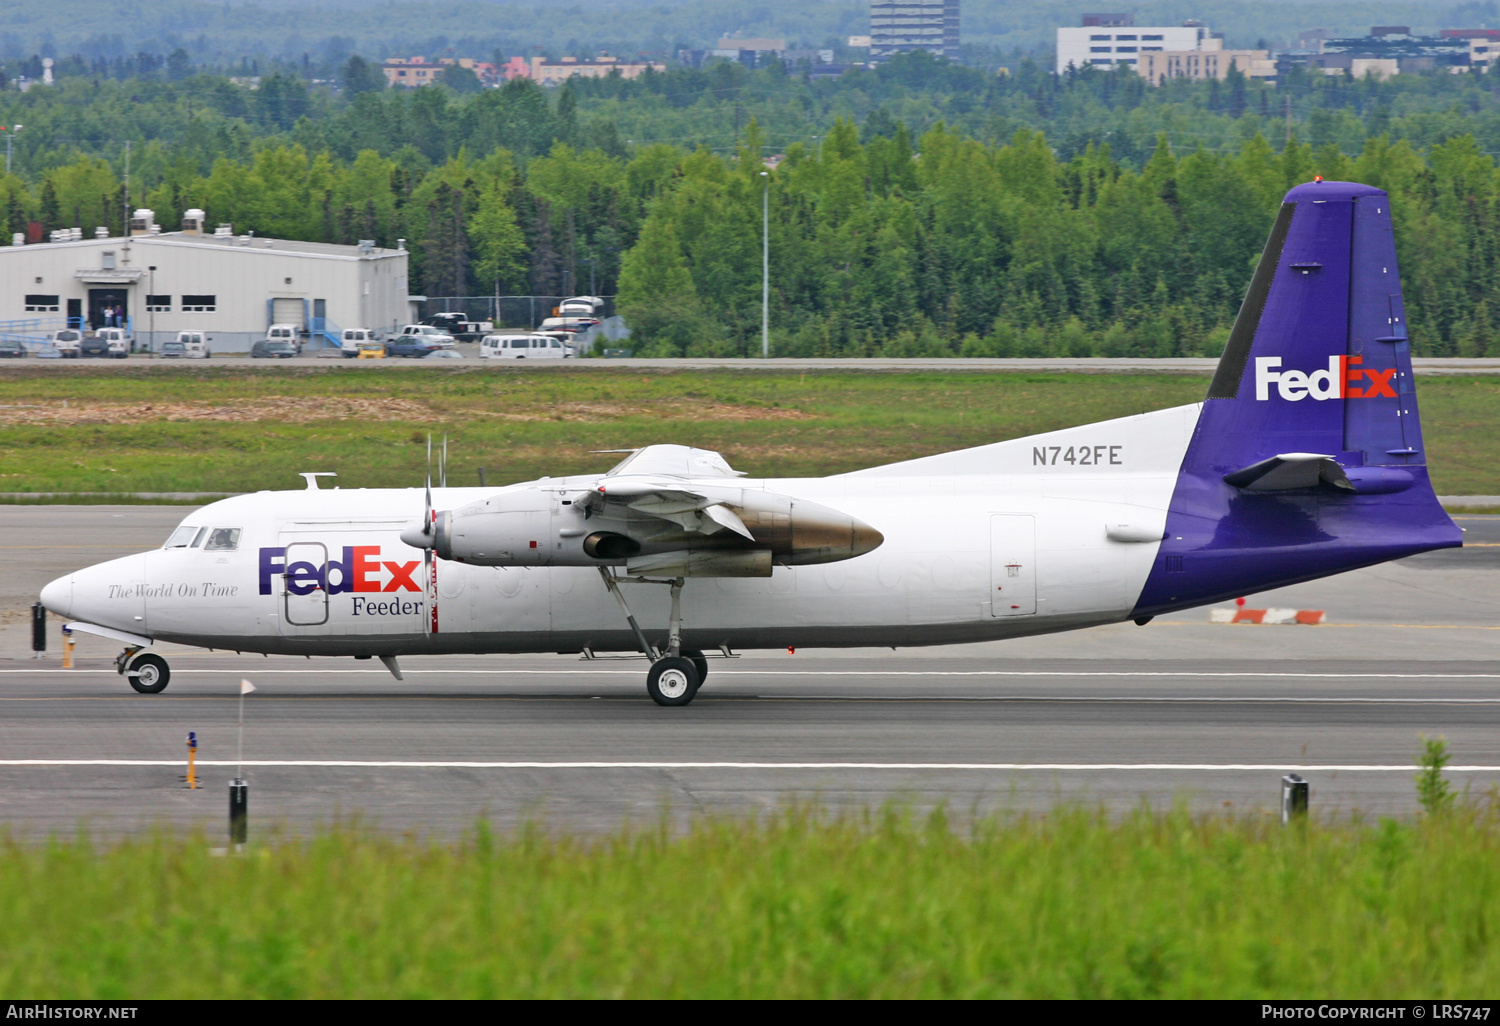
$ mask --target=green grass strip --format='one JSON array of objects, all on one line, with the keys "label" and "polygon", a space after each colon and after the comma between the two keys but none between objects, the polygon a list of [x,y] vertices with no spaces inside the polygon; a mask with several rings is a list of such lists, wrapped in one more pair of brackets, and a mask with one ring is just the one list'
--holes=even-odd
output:
[{"label": "green grass strip", "polygon": [[533,827],[498,836],[482,825],[457,846],[338,830],[304,840],[253,846],[241,857],[212,857],[204,840],[158,836],[99,847],[84,840],[0,845],[0,993],[30,998],[317,997],[1436,997],[1494,993],[1500,973],[1500,817],[1469,806],[1418,821],[1281,826],[1270,817],[1139,811],[1116,821],[1097,811],[1069,807],[1045,816],[996,816],[955,828],[941,810],[923,819],[896,809],[834,815],[797,807],[755,819],[698,817],[685,832],[640,828],[590,840]]},{"label": "green grass strip", "polygon": [[[477,484],[480,466],[491,484],[606,469],[614,458],[589,451],[675,441],[720,450],[737,468],[758,476],[802,476],[835,473],[1197,401],[1205,389],[1202,377],[1170,374],[1116,374],[602,369],[497,373],[484,368],[353,373],[336,369],[119,368],[107,373],[30,367],[0,370],[0,493],[234,492],[301,487],[298,471],[335,471],[341,487],[417,486],[425,474],[426,436],[450,437],[450,484]],[[1439,494],[1500,494],[1500,377],[1432,377],[1420,382],[1420,397],[1430,465]]]}]

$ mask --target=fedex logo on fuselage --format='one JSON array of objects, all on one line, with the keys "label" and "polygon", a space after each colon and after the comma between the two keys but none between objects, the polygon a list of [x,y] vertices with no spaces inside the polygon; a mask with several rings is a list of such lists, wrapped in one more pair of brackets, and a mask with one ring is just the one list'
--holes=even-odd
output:
[{"label": "fedex logo on fuselage", "polygon": [[412,578],[421,560],[405,562],[380,560],[381,546],[343,546],[340,560],[329,560],[320,565],[302,559],[286,564],[286,547],[263,547],[259,549],[259,594],[273,595],[273,577],[283,577],[286,591],[294,595],[307,595],[318,589],[334,595],[350,592],[421,592],[421,586]]},{"label": "fedex logo on fuselage", "polygon": [[1281,371],[1282,357],[1256,357],[1255,362],[1256,399],[1263,402],[1269,399],[1271,384],[1275,384],[1282,399],[1295,402],[1309,397],[1319,401],[1337,398],[1371,398],[1380,397],[1397,398],[1394,383],[1395,369],[1381,370],[1362,367],[1362,356],[1330,356],[1327,368],[1309,373],[1296,370]]}]

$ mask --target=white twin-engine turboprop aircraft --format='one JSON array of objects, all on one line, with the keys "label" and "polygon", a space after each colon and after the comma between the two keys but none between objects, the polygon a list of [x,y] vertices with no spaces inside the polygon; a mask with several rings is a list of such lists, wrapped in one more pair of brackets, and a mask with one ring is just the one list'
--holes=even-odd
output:
[{"label": "white twin-engine turboprop aircraft", "polygon": [[647,445],[604,474],[542,480],[498,488],[372,490],[308,489],[240,496],[211,504],[189,515],[161,549],[93,566],[50,583],[41,600],[80,629],[124,642],[117,666],[138,692],[159,693],[168,683],[168,665],[150,646],[160,641],[241,651],[381,659],[399,681],[404,654],[641,652],[650,660],[647,691],[661,705],[687,705],[706,678],[706,651],[727,656],[736,648],[933,645],[1009,638],[1133,620],[1461,543],[1427,480],[1386,194],[1360,184],[1319,182],[1293,188],[1281,208],[1206,399],[1202,403],[825,478],[747,480],[713,452],[675,445]]}]

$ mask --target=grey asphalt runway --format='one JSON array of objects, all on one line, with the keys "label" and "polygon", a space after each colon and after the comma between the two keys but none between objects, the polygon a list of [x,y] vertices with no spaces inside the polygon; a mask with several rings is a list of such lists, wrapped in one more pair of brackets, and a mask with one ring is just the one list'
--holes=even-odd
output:
[{"label": "grey asphalt runway", "polygon": [[[1448,737],[1459,783],[1481,791],[1500,784],[1500,582],[1500,517],[1463,516],[1469,548],[1414,558],[1260,596],[1249,604],[1326,609],[1327,626],[1213,626],[1205,609],[1173,614],[1144,627],[1127,624],[1013,642],[935,649],[763,652],[712,662],[708,681],[691,707],[661,710],[644,696],[644,661],[581,662],[571,657],[457,657],[402,660],[408,680],[398,684],[377,663],[256,657],[168,648],[175,678],[162,696],[136,696],[110,666],[117,644],[82,638],[75,670],[61,670],[56,645],[44,660],[29,660],[24,609],[44,581],[79,566],[160,543],[188,507],[0,507],[5,573],[0,590],[0,824],[23,839],[85,827],[98,836],[197,826],[222,837],[228,779],[233,773],[237,681],[248,677],[259,689],[246,700],[245,754],[254,829],[299,832],[349,817],[385,830],[457,837],[483,815],[503,827],[528,819],[591,832],[707,811],[738,815],[808,798],[834,808],[867,807],[893,798],[924,809],[942,801],[959,814],[1000,809],[1047,810],[1060,800],[1099,802],[1119,812],[1143,803],[1272,813],[1280,774],[1296,769],[1310,780],[1319,814],[1411,814],[1416,808],[1411,766],[1423,733]],[[190,729],[201,739],[203,790],[183,789],[184,738]]]}]

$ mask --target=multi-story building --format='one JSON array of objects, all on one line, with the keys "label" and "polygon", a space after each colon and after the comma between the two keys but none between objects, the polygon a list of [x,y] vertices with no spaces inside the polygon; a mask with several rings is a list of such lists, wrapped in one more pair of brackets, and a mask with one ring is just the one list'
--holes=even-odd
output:
[{"label": "multi-story building", "polygon": [[[1056,72],[1063,75],[1069,68],[1078,69],[1093,67],[1108,70],[1120,64],[1137,70],[1142,53],[1197,51],[1206,49],[1205,43],[1219,42],[1200,21],[1188,21],[1179,26],[1159,26],[1139,27],[1129,24],[1128,16],[1110,16],[1094,15],[1085,17],[1085,24],[1077,27],[1058,27],[1057,32]],[[1107,23],[1087,24],[1091,18]]]},{"label": "multi-story building", "polygon": [[392,58],[382,62],[382,70],[390,87],[413,88],[436,83],[447,68],[455,65],[473,71],[482,84],[490,87],[499,83],[500,70],[492,63],[477,61],[471,58],[441,58],[434,62],[422,56],[408,58]]},{"label": "multi-story building", "polygon": [[959,58],[960,30],[960,0],[871,0],[870,9],[871,29],[869,46],[871,59],[878,62],[900,53],[922,50],[954,60]]},{"label": "multi-story building", "polygon": [[1207,43],[1215,44],[1198,50],[1176,51],[1148,51],[1140,53],[1136,69],[1141,76],[1147,78],[1153,86],[1160,86],[1164,80],[1172,78],[1207,79],[1225,80],[1232,66],[1249,78],[1273,81],[1277,75],[1276,62],[1267,50],[1229,50],[1220,48],[1218,39],[1209,39]]},{"label": "multi-story building", "polygon": [[649,69],[661,72],[666,70],[666,64],[653,62],[627,62],[611,56],[602,56],[592,60],[583,60],[573,57],[564,57],[558,61],[537,57],[531,58],[529,64],[529,77],[540,85],[556,85],[573,77],[604,78],[617,71],[623,78],[634,79]]}]

